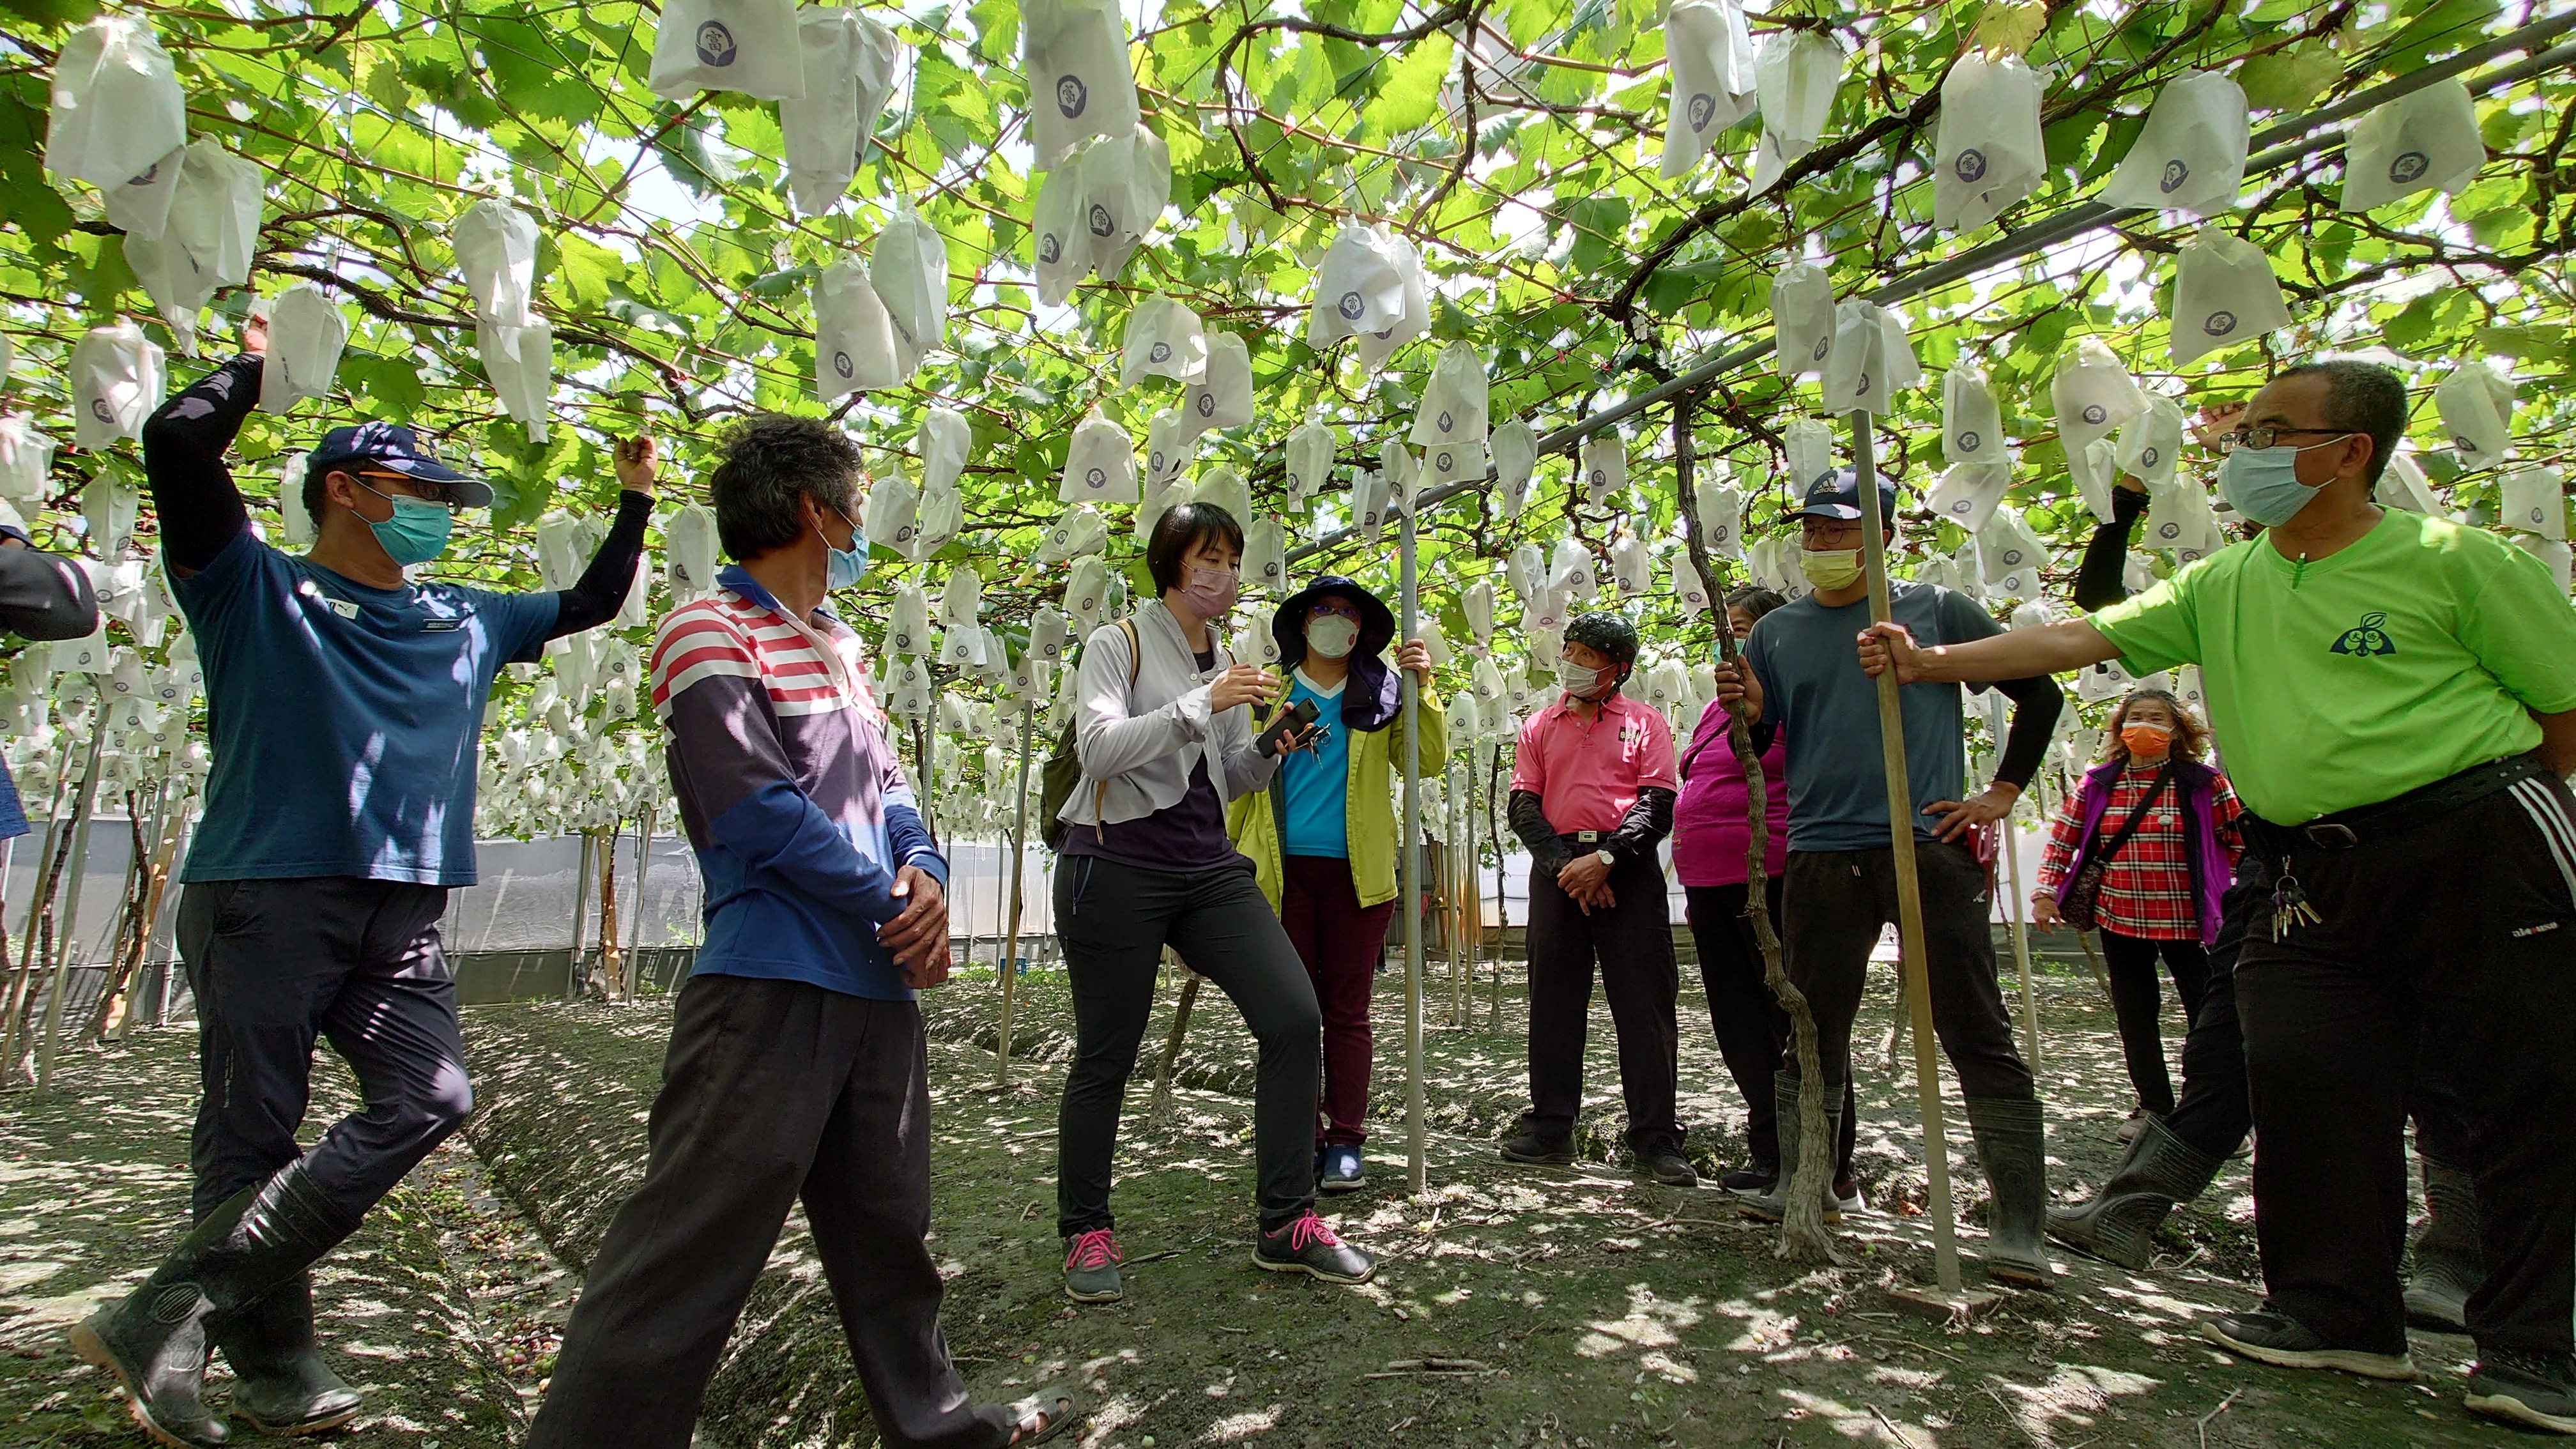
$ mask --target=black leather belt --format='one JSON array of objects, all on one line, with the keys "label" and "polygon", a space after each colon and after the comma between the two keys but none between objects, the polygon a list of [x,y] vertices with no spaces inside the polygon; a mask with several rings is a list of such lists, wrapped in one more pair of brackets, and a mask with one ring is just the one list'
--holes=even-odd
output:
[{"label": "black leather belt", "polygon": [[2324,815],[2298,826],[2285,826],[2248,814],[2240,818],[2240,830],[2249,845],[2262,854],[2286,855],[2302,849],[2343,852],[2426,825],[2440,816],[2500,792],[2522,780],[2550,773],[2535,753],[2488,762],[2385,801]]}]

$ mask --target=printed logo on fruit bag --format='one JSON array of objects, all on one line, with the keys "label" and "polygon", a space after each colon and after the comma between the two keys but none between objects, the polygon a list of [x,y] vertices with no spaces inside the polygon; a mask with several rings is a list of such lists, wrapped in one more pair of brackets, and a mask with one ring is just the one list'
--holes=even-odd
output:
[{"label": "printed logo on fruit bag", "polygon": [[1687,109],[1687,117],[1694,132],[1705,131],[1713,118],[1715,103],[1713,96],[1704,92],[1692,94]]},{"label": "printed logo on fruit bag", "polygon": [[1087,87],[1079,76],[1069,73],[1060,77],[1056,86],[1057,103],[1062,114],[1068,119],[1080,117],[1087,105]]},{"label": "printed logo on fruit bag", "polygon": [[2101,404],[2093,404],[2083,407],[2081,415],[2087,424],[2100,425],[2107,420],[2107,411]]},{"label": "printed logo on fruit bag", "polygon": [[1168,361],[1173,353],[1169,343],[1157,341],[1150,347],[1148,356],[1150,362],[1159,364]]},{"label": "printed logo on fruit bag", "polygon": [[1445,411],[1437,417],[1437,426],[1443,432],[1451,431],[1454,427],[1454,421],[1451,414]]},{"label": "printed logo on fruit bag", "polygon": [[[1148,458],[1148,467],[1150,472],[1160,474],[1164,469],[1165,465],[1164,454],[1159,448],[1150,452]],[[1094,476],[1098,477],[1098,470],[1094,470]]]},{"label": "printed logo on fruit bag", "polygon": [[[1435,456],[1435,468],[1445,474],[1453,468],[1453,456],[1450,452],[1443,450]],[[2536,509],[2534,517],[2538,517]]]},{"label": "printed logo on fruit bag", "polygon": [[2022,563],[2025,552],[2015,547],[2004,550],[2001,556],[2004,563],[2009,567],[2017,567]]},{"label": "printed logo on fruit bag", "polygon": [[2181,537],[2182,528],[2178,522],[2169,521],[2158,526],[2156,533],[2160,540],[2169,543],[2176,541]]},{"label": "printed logo on fruit bag", "polygon": [[2158,465],[2161,454],[2160,449],[2150,446],[2142,450],[2140,461],[2142,467],[2152,468]]},{"label": "printed logo on fruit bag", "polygon": [[1606,471],[1596,468],[1589,474],[1589,481],[1595,487],[1606,486]]},{"label": "printed logo on fruit bag", "polygon": [[[1105,487],[1107,481],[1105,471],[1101,468],[1095,467],[1088,470],[1085,477],[1086,485],[1094,489],[1100,489]],[[1155,466],[1159,468],[1159,462]]]},{"label": "printed logo on fruit bag", "polygon": [[841,378],[848,379],[854,376],[855,368],[853,358],[845,351],[836,351],[833,356],[833,363],[835,370]]},{"label": "printed logo on fruit bag", "polygon": [[130,178],[126,184],[131,187],[147,186],[153,183],[157,178],[159,163],[155,162],[142,173]]},{"label": "printed logo on fruit bag", "polygon": [[1813,351],[1813,358],[1818,361],[1824,360],[1830,352],[1831,342],[1830,335],[1819,339]]},{"label": "printed logo on fruit bag", "polygon": [[696,35],[696,52],[700,61],[708,66],[723,67],[733,64],[738,54],[736,42],[729,29],[722,22],[708,21],[700,25]]},{"label": "printed logo on fruit bag", "polygon": [[1212,394],[1202,392],[1196,400],[1195,408],[1200,417],[1211,417],[1215,408],[1215,402]]},{"label": "printed logo on fruit bag", "polygon": [[2357,626],[2341,634],[2330,648],[2330,652],[2351,655],[2393,655],[2396,651],[2388,633],[2382,627],[2387,616],[2381,610],[2364,614]]},{"label": "printed logo on fruit bag", "polygon": [[1981,434],[1971,428],[1960,433],[1957,440],[1960,451],[1964,453],[1972,453],[1981,446]]},{"label": "printed logo on fruit bag", "polygon": [[2159,184],[2161,192],[2169,194],[2180,188],[2188,179],[2190,168],[2184,160],[2177,158],[2169,160],[2166,164]]},{"label": "printed logo on fruit bag", "polygon": [[1960,180],[1971,183],[1981,180],[1987,170],[1987,161],[1981,150],[1967,149],[1960,154],[1954,164],[1954,171]]},{"label": "printed logo on fruit bag", "polygon": [[2204,322],[2203,329],[2207,334],[2216,337],[2226,336],[2235,329],[2238,319],[2232,312],[2221,310],[2211,314]]},{"label": "printed logo on fruit bag", "polygon": [[2421,151],[2406,151],[2392,159],[2388,172],[2389,181],[2396,183],[2409,183],[2423,176],[2429,168],[2429,157]]},{"label": "printed logo on fruit bag", "polygon": [[107,401],[102,398],[92,398],[90,405],[90,413],[101,423],[114,426],[117,420]]},{"label": "printed logo on fruit bag", "polygon": [[1856,394],[1865,394],[1870,390],[1871,380],[1869,373],[1863,372],[1856,378],[1854,390]]},{"label": "printed logo on fruit bag", "polygon": [[1115,221],[1104,205],[1094,203],[1089,210],[1089,228],[1095,236],[1107,238],[1115,231]]},{"label": "printed logo on fruit bag", "polygon": [[898,546],[909,543],[915,535],[916,531],[915,527],[910,524],[898,529],[895,541]]},{"label": "printed logo on fruit bag", "polygon": [[1347,320],[1357,320],[1365,311],[1365,304],[1360,294],[1354,290],[1345,293],[1338,301],[1336,310]]},{"label": "printed logo on fruit bag", "polygon": [[1041,262],[1051,265],[1057,262],[1062,254],[1061,244],[1056,234],[1048,233],[1041,236],[1038,255]]}]

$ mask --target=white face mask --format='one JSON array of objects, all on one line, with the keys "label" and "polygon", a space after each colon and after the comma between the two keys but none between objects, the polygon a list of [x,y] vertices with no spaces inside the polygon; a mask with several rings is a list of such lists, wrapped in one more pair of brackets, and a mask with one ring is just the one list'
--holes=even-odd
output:
[{"label": "white face mask", "polygon": [[1587,668],[1568,662],[1560,662],[1556,671],[1560,687],[1567,696],[1577,699],[1585,699],[1599,687],[1605,671]]},{"label": "white face mask", "polygon": [[1355,646],[1359,632],[1359,623],[1343,615],[1329,614],[1309,620],[1304,636],[1311,651],[1324,658],[1340,659],[1349,655]]}]

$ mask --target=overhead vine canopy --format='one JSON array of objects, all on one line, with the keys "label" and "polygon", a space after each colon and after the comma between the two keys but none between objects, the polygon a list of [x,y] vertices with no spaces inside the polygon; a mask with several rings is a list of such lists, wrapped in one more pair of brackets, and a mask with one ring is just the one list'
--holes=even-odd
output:
[{"label": "overhead vine canopy", "polygon": [[[1124,269],[1050,308],[1036,294],[1031,226],[1039,188],[1017,4],[860,6],[908,48],[849,195],[819,217],[792,206],[778,105],[719,90],[666,100],[648,87],[658,10],[630,3],[133,4],[175,61],[193,140],[212,140],[258,167],[266,194],[250,287],[219,295],[197,359],[155,318],[93,188],[43,170],[50,71],[91,0],[0,0],[0,285],[16,355],[1,403],[59,439],[37,541],[98,554],[80,499],[94,475],[140,472],[130,440],[96,453],[71,447],[65,362],[86,329],[129,314],[170,350],[173,391],[228,348],[252,298],[313,281],[352,323],[331,397],[251,422],[239,448],[248,492],[274,488],[266,460],[358,416],[408,420],[494,479],[501,501],[439,568],[499,585],[535,586],[541,514],[606,511],[609,439],[645,430],[666,440],[684,496],[726,422],[758,409],[833,413],[868,449],[872,474],[920,473],[914,443],[926,409],[955,408],[972,426],[959,536],[921,564],[883,550],[853,613],[882,619],[887,588],[977,570],[986,618],[1012,637],[1064,571],[1031,566],[1075,426],[1093,408],[1140,440],[1170,385],[1119,386],[1118,347],[1141,300],[1168,296],[1249,345],[1256,417],[1197,448],[1249,478],[1256,508],[1283,509],[1283,439],[1311,417],[1339,429],[1338,474],[1289,541],[1325,544],[1300,561],[1393,585],[1388,543],[1344,531],[1351,479],[1405,433],[1441,346],[1470,343],[1491,375],[1491,414],[1551,435],[1771,332],[1771,276],[1804,259],[1849,298],[2063,218],[2098,195],[2169,81],[2202,70],[2241,84],[2258,134],[2520,30],[2522,42],[2464,70],[2488,160],[2466,187],[2345,211],[2341,120],[2248,174],[2240,202],[2209,223],[2269,257],[2292,321],[2173,368],[2167,326],[2176,256],[2200,223],[2141,211],[1947,280],[1898,308],[1927,376],[1878,418],[1880,464],[1902,483],[1917,556],[1946,556],[1963,536],[1918,511],[1940,470],[1942,370],[1982,365],[2019,454],[2010,497],[2065,567],[2090,524],[2058,444],[2049,379],[2071,343],[2099,337],[2148,391],[2193,406],[2242,398],[2282,361],[2337,349],[2396,361],[2416,388],[2423,465],[2445,506],[2492,524],[2506,468],[2562,457],[2576,412],[2565,392],[2576,309],[2561,262],[2576,237],[2576,75],[2563,63],[2514,65],[2564,40],[2576,8],[2495,0],[1782,3],[1746,16],[1752,39],[1806,31],[1846,54],[1815,147],[1757,175],[1758,119],[1725,131],[1693,169],[1662,175],[1669,97],[1663,14],[1648,0],[1351,0],[1126,7],[1141,115],[1170,153],[1170,202]],[[1465,639],[1456,594],[1526,541],[1677,548],[1674,412],[1661,405],[1620,421],[1630,486],[1594,500],[1551,458],[1517,517],[1475,486],[1419,516],[1429,603]],[[907,203],[946,240],[948,341],[906,385],[817,403],[812,291],[826,266],[862,251]],[[1933,168],[1943,82],[1964,56],[2023,56],[2043,84],[2044,169],[2031,194],[1966,232],[1935,226]],[[476,347],[475,308],[449,242],[458,215],[504,197],[538,222],[536,312],[554,328],[550,439],[503,415]],[[1307,345],[1317,264],[1349,221],[1409,240],[1428,275],[1431,326],[1370,377],[1343,344]],[[1755,493],[1749,529],[1775,517],[1787,427],[1821,399],[1756,356],[1686,395],[1691,451]],[[2434,414],[2434,385],[2479,358],[2517,380],[2513,463],[2464,468]],[[1707,631],[1664,593],[1657,562],[1648,639],[1696,655]],[[1132,566],[1136,548],[1117,519],[1109,556]]]}]

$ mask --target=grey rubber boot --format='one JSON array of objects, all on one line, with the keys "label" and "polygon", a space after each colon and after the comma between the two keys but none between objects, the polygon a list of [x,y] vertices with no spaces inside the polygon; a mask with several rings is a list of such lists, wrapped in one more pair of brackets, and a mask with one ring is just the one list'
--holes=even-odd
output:
[{"label": "grey rubber boot", "polygon": [[[1766,1222],[1779,1222],[1785,1214],[1790,1187],[1800,1159],[1800,1098],[1802,1078],[1782,1071],[1775,1074],[1776,1131],[1780,1170],[1770,1192],[1742,1197],[1739,1206],[1744,1215]],[[1839,1141],[1843,1097],[1838,1093],[1828,1097],[1826,1141],[1829,1147]],[[1827,1171],[1823,1191],[1824,1219],[1828,1224],[1841,1222],[1840,1206],[1832,1191],[1832,1171]]]},{"label": "grey rubber boot", "polygon": [[2465,1300],[2483,1284],[2485,1274],[2478,1234],[2476,1200],[2472,1177],[2465,1171],[2420,1157],[2428,1217],[2412,1243],[2413,1267],[2403,1296],[2410,1325],[2454,1334],[2465,1332]]},{"label": "grey rubber boot", "polygon": [[1984,1265],[1990,1278],[2017,1286],[2054,1290],[2054,1271],[2046,1253],[2043,1236],[2046,1206],[2044,1121],[2037,1100],[1970,1098],[1963,1099],[1979,1158],[1991,1191]]},{"label": "grey rubber boot", "polygon": [[2089,1203],[2047,1209],[2047,1234],[2081,1253],[2134,1270],[2145,1270],[2150,1260],[2154,1235],[2174,1208],[2203,1192],[2224,1164],[2177,1138],[2157,1117],[2139,1118],[2145,1125],[2129,1144],[2118,1166]]},{"label": "grey rubber boot", "polygon": [[317,1351],[309,1272],[299,1272],[284,1284],[233,1314],[209,1321],[209,1333],[234,1373],[236,1383],[230,1400],[233,1415],[265,1433],[289,1436],[316,1433],[343,1425],[357,1417],[363,1406],[362,1397],[323,1363]]},{"label": "grey rubber boot", "polygon": [[300,1273],[356,1227],[327,1198],[298,1162],[224,1203],[188,1234],[142,1285],[124,1299],[98,1311],[71,1330],[71,1343],[82,1359],[116,1376],[137,1422],[160,1443],[206,1449],[230,1443],[230,1428],[202,1403],[202,1380],[210,1342],[210,1319],[229,1318]]}]

